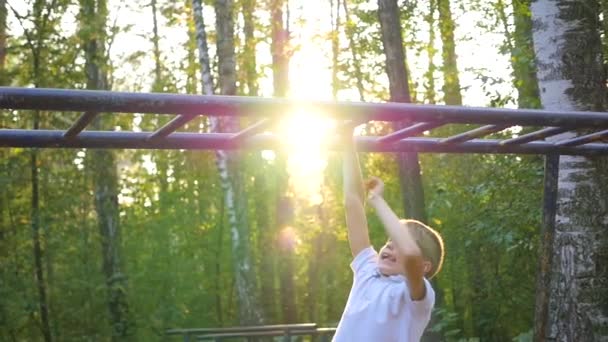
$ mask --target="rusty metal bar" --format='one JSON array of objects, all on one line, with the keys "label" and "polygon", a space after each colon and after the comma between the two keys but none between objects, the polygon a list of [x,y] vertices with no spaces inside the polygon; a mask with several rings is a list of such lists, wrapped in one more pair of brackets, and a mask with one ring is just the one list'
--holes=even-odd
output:
[{"label": "rusty metal bar", "polygon": [[73,137],[79,134],[88,124],[92,122],[99,113],[97,112],[86,112],[80,116],[68,130],[64,133],[64,137],[68,138]]},{"label": "rusty metal bar", "polygon": [[584,144],[604,139],[604,138],[608,138],[608,130],[604,130],[602,131],[593,133],[567,140],[556,142],[555,145],[560,146],[575,146]]},{"label": "rusty metal bar", "polygon": [[501,144],[505,145],[510,144],[521,144],[537,140],[563,133],[568,131],[571,129],[564,127],[547,127],[533,132],[522,135],[518,137],[505,140],[501,141]]},{"label": "rusty metal bar", "polygon": [[399,130],[391,133],[379,138],[378,142],[383,144],[389,143],[409,137],[416,136],[425,131],[430,130],[443,125],[445,123],[439,122],[425,122],[421,123],[417,123],[413,125]]},{"label": "rusty metal bar", "polygon": [[284,99],[231,96],[188,95],[159,93],[136,93],[84,90],[0,87],[0,108],[57,111],[82,111],[171,114],[210,115],[239,115],[270,117],[281,116],[296,109],[322,112],[339,119],[364,120],[427,122],[439,121],[457,123],[468,123],[502,125],[565,126],[573,128],[608,128],[608,113],[571,111],[567,112],[521,109],[482,108],[453,106],[421,105],[406,103],[381,103],[298,101]]},{"label": "rusty metal bar", "polygon": [[483,136],[496,132],[501,131],[511,126],[509,125],[487,125],[485,126],[479,127],[475,129],[471,130],[449,137],[441,139],[439,143],[459,143],[471,140],[475,138]]},{"label": "rusty metal bar", "polygon": [[[233,133],[174,133],[162,139],[147,139],[151,132],[93,131],[84,131],[72,138],[64,138],[64,131],[38,130],[22,130],[0,129],[0,147],[82,148],[158,149],[232,150],[241,148],[250,149],[280,149],[282,144],[277,136],[270,134],[257,134],[242,142],[232,140]],[[591,143],[580,146],[557,146],[551,143],[543,142],[536,142],[520,145],[500,145],[500,140],[477,139],[459,144],[445,144],[439,143],[440,138],[407,138],[391,144],[378,144],[378,137],[360,136],[356,140],[358,150],[362,152],[409,152],[432,153],[506,153],[539,154],[555,153],[577,155],[597,155],[608,154],[608,144]],[[342,148],[338,143],[334,143],[327,148],[335,150]]]}]

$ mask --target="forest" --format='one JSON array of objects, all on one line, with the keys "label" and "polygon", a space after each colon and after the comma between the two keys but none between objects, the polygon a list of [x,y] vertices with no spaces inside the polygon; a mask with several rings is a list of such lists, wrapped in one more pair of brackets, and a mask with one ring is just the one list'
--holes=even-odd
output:
[{"label": "forest", "polygon": [[[284,142],[280,149],[227,151],[116,149],[0,148],[0,341],[167,341],[166,329],[218,327],[291,323],[311,323],[334,328],[340,319],[353,281],[342,197],[342,155],[326,146],[338,124],[328,115],[295,110],[274,126]],[[608,0],[484,0],[327,0],[0,0],[0,86],[267,97],[309,100],[416,103],[434,105],[592,111],[605,111],[608,46]],[[436,229],[445,239],[446,259],[442,272],[431,281],[438,298],[423,341],[533,341],[535,334],[535,306],[543,214],[543,155],[436,153],[360,153],[364,177],[377,176],[386,183],[385,197],[400,216],[420,219]],[[608,249],[608,163],[606,158],[561,158],[558,219],[551,283],[550,322],[559,341],[591,341],[608,337],[604,321],[608,318]],[[0,110],[0,128],[66,129],[83,113],[21,110]],[[168,123],[172,116],[140,114],[100,115],[87,129],[148,132]],[[184,124],[183,132],[234,132],[254,123],[251,118],[200,116]],[[358,135],[382,135],[403,127],[398,123],[370,122],[357,128]],[[372,245],[379,249],[388,239],[379,219],[368,209]],[[475,126],[462,124],[437,128],[422,135],[448,136],[469,130]],[[496,138],[514,138],[530,130],[515,125],[490,134]],[[562,260],[564,249],[574,254],[574,266]],[[559,267],[574,267],[569,274]]]}]

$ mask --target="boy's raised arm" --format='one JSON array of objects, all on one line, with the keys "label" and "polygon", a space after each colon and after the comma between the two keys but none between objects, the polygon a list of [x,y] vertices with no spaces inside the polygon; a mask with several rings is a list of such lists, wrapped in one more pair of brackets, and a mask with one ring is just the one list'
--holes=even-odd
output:
[{"label": "boy's raised arm", "polygon": [[375,178],[373,181],[373,188],[370,190],[369,201],[375,210],[390,238],[405,257],[405,275],[408,280],[412,300],[419,300],[425,297],[426,290],[424,282],[424,268],[421,250],[416,243],[409,230],[403,226],[400,220],[384,199],[382,195],[384,186],[381,180]]},{"label": "boy's raised arm", "polygon": [[343,134],[344,147],[343,158],[343,181],[344,203],[349,242],[353,257],[357,256],[362,250],[370,246],[367,218],[366,218],[364,205],[365,201],[363,184],[360,166],[354,143],[353,131],[350,129]]}]

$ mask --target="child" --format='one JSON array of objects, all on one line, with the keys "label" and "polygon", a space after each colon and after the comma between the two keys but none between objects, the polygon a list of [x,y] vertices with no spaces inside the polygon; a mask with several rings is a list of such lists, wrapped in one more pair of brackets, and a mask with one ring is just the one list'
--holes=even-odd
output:
[{"label": "child", "polygon": [[376,178],[367,183],[368,196],[367,200],[374,209],[381,220],[390,239],[378,254],[370,244],[364,205],[365,198],[360,168],[350,130],[344,154],[343,168],[344,184],[344,200],[350,248],[354,259],[350,266],[354,272],[354,280],[346,306],[334,337],[334,342],[351,342],[355,341],[376,342],[400,341],[409,342],[419,341],[429,321],[435,298],[435,294],[430,284],[424,277],[431,278],[439,272],[444,257],[443,241],[437,232],[416,220],[400,220],[383,199],[383,182]]}]

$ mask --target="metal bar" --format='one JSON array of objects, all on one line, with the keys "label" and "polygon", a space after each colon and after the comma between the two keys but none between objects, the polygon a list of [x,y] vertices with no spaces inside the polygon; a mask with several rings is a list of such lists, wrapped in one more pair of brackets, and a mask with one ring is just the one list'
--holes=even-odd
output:
[{"label": "metal bar", "polygon": [[81,115],[73,125],[64,133],[64,137],[69,138],[69,137],[73,137],[79,134],[99,113],[97,112],[85,112],[85,113]]},{"label": "metal bar", "polygon": [[511,126],[509,125],[487,125],[485,126],[479,127],[453,136],[441,139],[439,143],[459,143],[470,140],[496,132],[501,131]]},{"label": "metal bar", "polygon": [[555,235],[555,226],[556,220],[559,165],[559,155],[553,154],[549,154],[545,156],[545,171],[543,201],[543,216],[541,230],[541,242],[537,272],[536,285],[534,339],[536,341],[546,341],[549,325],[548,318],[550,287],[549,285],[552,266],[553,246]]},{"label": "metal bar", "polygon": [[230,140],[237,141],[241,141],[258,133],[262,130],[266,128],[270,125],[272,121],[268,119],[263,119],[233,135]]},{"label": "metal bar", "polygon": [[608,129],[603,131],[597,132],[566,140],[557,142],[555,142],[555,145],[560,146],[576,146],[585,144],[591,142],[597,141],[608,137]]},{"label": "metal bar", "polygon": [[521,144],[541,139],[559,134],[566,132],[570,130],[569,128],[561,127],[548,127],[540,130],[525,134],[518,137],[501,141],[501,145],[514,144]]},{"label": "metal bar", "polygon": [[[228,133],[174,133],[163,139],[153,140],[146,139],[151,132],[135,132],[85,131],[73,138],[68,139],[63,137],[63,131],[35,130],[16,130],[0,129],[0,147],[85,148],[157,149],[230,150],[245,148],[245,149],[279,149],[282,145],[280,140],[277,136],[270,134],[259,134],[251,137],[243,142],[236,142],[231,139],[234,134]],[[478,139],[460,144],[439,144],[439,138],[409,138],[390,144],[378,144],[378,137],[360,136],[356,140],[358,150],[362,152],[409,152],[432,153],[506,153],[539,154],[556,153],[574,155],[608,155],[608,144],[591,143],[580,146],[556,146],[552,143],[542,142],[533,142],[522,145],[500,145],[500,140]],[[333,150],[339,150],[342,146],[336,141],[327,147]]]},{"label": "metal bar", "polygon": [[257,332],[262,331],[281,330],[288,327],[293,330],[300,330],[313,329],[317,327],[317,323],[297,323],[295,324],[286,324],[266,325],[244,326],[213,328],[198,328],[176,329],[169,329],[165,331],[165,335],[181,335],[186,333],[191,334],[213,334],[217,333],[240,332]]},{"label": "metal bar", "polygon": [[147,139],[156,139],[163,138],[167,136],[175,131],[190,121],[197,117],[196,115],[179,115],[159,129],[151,134]]},{"label": "metal bar", "polygon": [[189,95],[158,93],[131,93],[106,91],[0,87],[0,108],[11,109],[24,109],[60,111],[85,111],[168,114],[215,115],[243,115],[273,117],[292,112],[295,108],[322,112],[340,119],[365,120],[427,122],[438,121],[460,123],[553,126],[608,128],[608,113],[571,111],[567,112],[521,109],[485,108],[450,106],[422,105],[406,103],[319,102],[294,101],[286,99],[207,95]]},{"label": "metal bar", "polygon": [[391,143],[395,141],[400,140],[407,137],[415,136],[423,132],[443,125],[443,122],[425,122],[419,123],[413,125],[396,131],[379,138],[378,142],[386,144],[387,143]]}]

